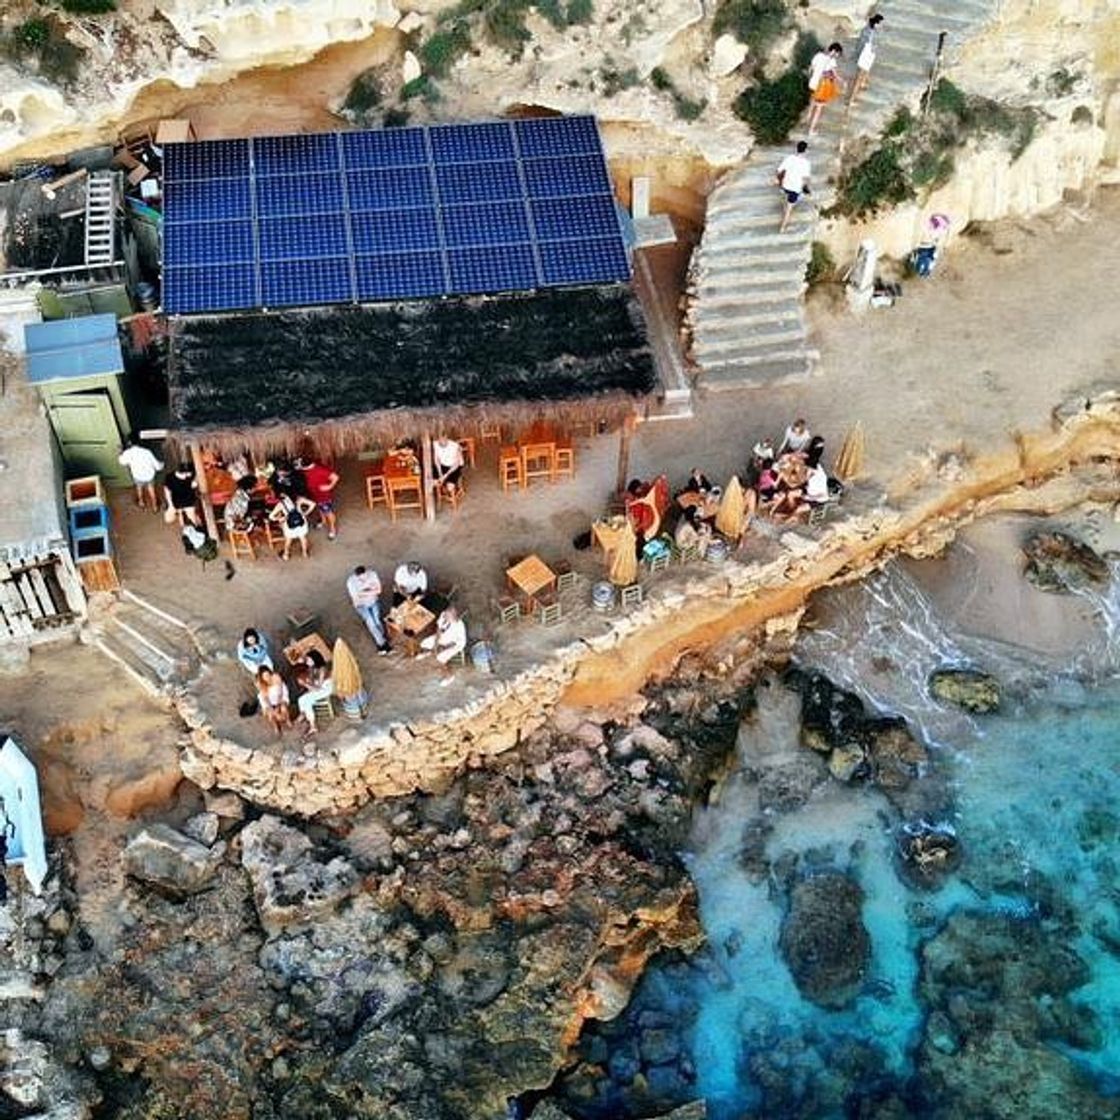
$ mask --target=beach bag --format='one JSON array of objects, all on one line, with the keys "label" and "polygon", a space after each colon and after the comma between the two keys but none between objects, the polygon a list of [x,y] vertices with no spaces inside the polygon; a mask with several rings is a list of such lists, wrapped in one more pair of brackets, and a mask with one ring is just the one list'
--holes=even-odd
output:
[{"label": "beach bag", "polygon": [[825,73],[821,78],[813,95],[814,100],[821,103],[828,103],[835,99],[839,92],[839,87],[836,77],[831,73]]},{"label": "beach bag", "polygon": [[286,524],[289,529],[297,530],[303,527],[306,523],[305,517],[297,507],[293,506],[288,512],[286,516]]}]

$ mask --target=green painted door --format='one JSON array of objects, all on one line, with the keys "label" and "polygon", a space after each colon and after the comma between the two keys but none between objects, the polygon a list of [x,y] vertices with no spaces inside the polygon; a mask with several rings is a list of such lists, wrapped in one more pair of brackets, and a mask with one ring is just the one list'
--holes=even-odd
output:
[{"label": "green painted door", "polygon": [[123,444],[109,393],[103,389],[55,396],[49,404],[50,419],[61,449],[68,477],[99,474],[107,484],[127,484],[130,476],[117,460]]}]

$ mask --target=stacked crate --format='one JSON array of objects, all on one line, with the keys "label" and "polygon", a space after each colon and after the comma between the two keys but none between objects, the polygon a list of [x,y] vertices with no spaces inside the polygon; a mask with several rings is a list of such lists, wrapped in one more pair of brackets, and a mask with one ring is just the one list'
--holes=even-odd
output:
[{"label": "stacked crate", "polygon": [[66,498],[72,554],[87,593],[119,590],[120,584],[115,564],[110,528],[110,516],[101,481],[100,476],[87,476],[66,481]]}]

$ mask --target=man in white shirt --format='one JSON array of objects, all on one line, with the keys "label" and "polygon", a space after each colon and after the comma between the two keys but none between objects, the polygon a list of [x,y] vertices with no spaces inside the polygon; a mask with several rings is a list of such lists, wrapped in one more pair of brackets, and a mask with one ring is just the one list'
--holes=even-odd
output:
[{"label": "man in white shirt", "polygon": [[382,619],[380,599],[382,588],[378,573],[359,564],[346,581],[346,588],[355,610],[366,626],[378,649],[380,655],[387,655],[390,651]]},{"label": "man in white shirt", "polygon": [[785,431],[784,436],[778,452],[779,456],[788,452],[801,454],[807,449],[812,439],[812,434],[805,420],[798,417]]},{"label": "man in white shirt", "polygon": [[136,437],[131,437],[125,441],[124,447],[118,458],[119,463],[127,467],[134,483],[138,505],[142,508],[151,508],[154,512],[159,512],[159,504],[156,493],[155,480],[157,474],[163,467],[163,463],[148,449],[140,444]]},{"label": "man in white shirt", "polygon": [[436,634],[423,640],[421,645],[424,652],[418,656],[423,657],[434,650],[438,662],[444,669],[444,674],[440,682],[444,686],[448,685],[452,678],[448,663],[464,652],[467,644],[467,636],[465,624],[453,606],[447,606],[438,617]]},{"label": "man in white shirt", "polygon": [[811,166],[807,155],[808,145],[806,141],[799,141],[796,146],[796,151],[783,159],[777,170],[777,182],[783,191],[785,197],[783,213],[779,233],[786,230],[794,208],[801,196],[810,194],[810,183]]},{"label": "man in white shirt", "polygon": [[409,561],[398,566],[394,574],[393,602],[394,606],[406,599],[415,599],[421,597],[427,592],[428,586],[427,573],[419,563],[414,561]]},{"label": "man in white shirt", "polygon": [[465,464],[465,460],[462,447],[457,441],[442,435],[432,441],[433,460],[435,471],[435,484],[444,486],[449,494],[453,494],[460,481]]}]

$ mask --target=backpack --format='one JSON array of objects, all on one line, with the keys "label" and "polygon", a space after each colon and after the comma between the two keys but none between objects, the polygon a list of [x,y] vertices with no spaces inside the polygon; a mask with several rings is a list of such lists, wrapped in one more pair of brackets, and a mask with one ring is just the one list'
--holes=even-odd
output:
[{"label": "backpack", "polygon": [[286,524],[289,529],[298,529],[304,526],[307,521],[301,511],[294,504],[286,516]]}]

